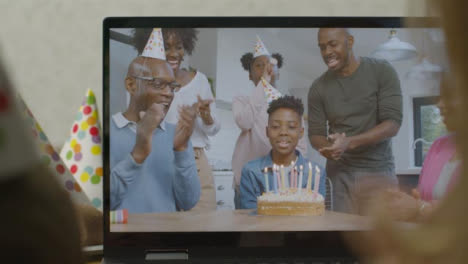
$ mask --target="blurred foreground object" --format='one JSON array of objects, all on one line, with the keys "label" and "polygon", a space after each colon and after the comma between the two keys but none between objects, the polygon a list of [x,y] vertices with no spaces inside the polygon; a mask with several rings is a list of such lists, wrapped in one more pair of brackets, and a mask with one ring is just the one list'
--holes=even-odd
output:
[{"label": "blurred foreground object", "polygon": [[0,258],[3,263],[82,263],[82,256],[80,244],[79,228],[76,220],[77,218],[69,195],[59,184],[56,179],[46,167],[41,162],[19,112],[14,97],[14,92],[0,61],[0,210],[2,214],[0,222]]},{"label": "blurred foreground object", "polygon": [[102,245],[103,241],[103,213],[91,205],[78,203],[76,204],[79,226],[80,224],[81,242],[82,246]]},{"label": "blurred foreground object", "polygon": [[[376,206],[373,212],[377,215],[376,222],[376,229],[371,232],[352,237],[350,245],[362,255],[364,260],[374,263],[468,263],[468,205],[466,201],[468,185],[468,172],[465,166],[468,156],[468,123],[463,115],[459,115],[456,129],[457,133],[456,142],[458,151],[460,151],[462,162],[462,171],[458,183],[441,203],[425,221],[416,227],[409,230],[402,230],[388,220],[392,212],[385,211],[383,207]],[[459,113],[468,113],[468,49],[468,35],[466,31],[468,24],[466,17],[466,10],[468,10],[468,1],[462,0],[438,0],[433,2],[434,7],[440,11],[442,25],[446,38],[446,47],[450,63],[450,70],[453,74],[456,93],[461,102],[458,106]]]}]

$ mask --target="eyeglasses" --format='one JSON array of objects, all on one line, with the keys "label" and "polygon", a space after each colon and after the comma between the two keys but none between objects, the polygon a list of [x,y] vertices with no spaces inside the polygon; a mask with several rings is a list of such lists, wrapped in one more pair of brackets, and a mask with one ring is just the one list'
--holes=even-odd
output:
[{"label": "eyeglasses", "polygon": [[170,88],[172,92],[177,91],[181,86],[180,84],[174,81],[172,82],[168,82],[161,79],[152,77],[136,76],[131,76],[134,78],[143,80],[147,82],[147,85],[151,87],[156,90],[162,90],[167,87],[169,87]]}]

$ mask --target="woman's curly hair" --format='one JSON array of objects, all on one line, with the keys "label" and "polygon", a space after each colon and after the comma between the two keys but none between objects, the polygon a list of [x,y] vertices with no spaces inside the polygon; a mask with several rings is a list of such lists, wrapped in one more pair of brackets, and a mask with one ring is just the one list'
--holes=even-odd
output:
[{"label": "woman's curly hair", "polygon": [[[163,39],[166,39],[170,34],[174,34],[180,38],[182,42],[183,47],[185,51],[188,55],[191,55],[195,47],[197,39],[198,30],[191,28],[162,28]],[[154,28],[135,28],[133,31],[132,41],[132,45],[135,47],[139,54],[141,54]]]},{"label": "woman's curly hair", "polygon": [[[254,61],[253,53],[249,52],[243,55],[240,60],[243,68],[247,71],[250,71],[250,68]],[[278,68],[281,68],[283,64],[284,60],[282,55],[278,53],[273,53],[272,56],[274,58],[277,60],[277,64]]]}]

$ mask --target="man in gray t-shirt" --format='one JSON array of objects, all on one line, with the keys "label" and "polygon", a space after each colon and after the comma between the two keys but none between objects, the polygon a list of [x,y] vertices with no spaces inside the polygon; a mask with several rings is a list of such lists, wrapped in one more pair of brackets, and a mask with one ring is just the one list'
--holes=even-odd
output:
[{"label": "man in gray t-shirt", "polygon": [[308,96],[308,129],[309,139],[313,147],[319,151],[327,160],[326,168],[328,177],[332,180],[334,205],[335,210],[350,213],[362,213],[361,205],[370,199],[372,192],[387,184],[397,184],[397,180],[394,170],[394,163],[391,145],[391,138],[397,134],[402,120],[402,99],[399,79],[396,72],[390,64],[383,60],[355,56],[352,50],[354,39],[347,29],[335,28],[321,28],[318,33],[318,41],[322,56],[328,68],[311,86]]}]

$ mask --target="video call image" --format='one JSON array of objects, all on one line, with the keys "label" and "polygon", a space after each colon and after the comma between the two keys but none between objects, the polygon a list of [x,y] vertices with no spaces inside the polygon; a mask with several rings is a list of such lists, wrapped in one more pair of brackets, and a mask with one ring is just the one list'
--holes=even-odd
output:
[{"label": "video call image", "polygon": [[448,65],[444,51],[443,33],[437,28],[112,28],[110,32],[109,55],[109,114],[110,208],[112,212],[125,212],[129,225],[111,224],[111,232],[144,231],[174,232],[193,231],[282,231],[361,229],[370,203],[377,193],[386,193],[386,199],[395,199],[393,211],[398,215],[403,195],[441,197],[450,190],[451,178],[430,185],[422,184],[423,174],[433,170],[425,160],[433,157],[431,144],[450,135],[450,117],[443,87]]}]

